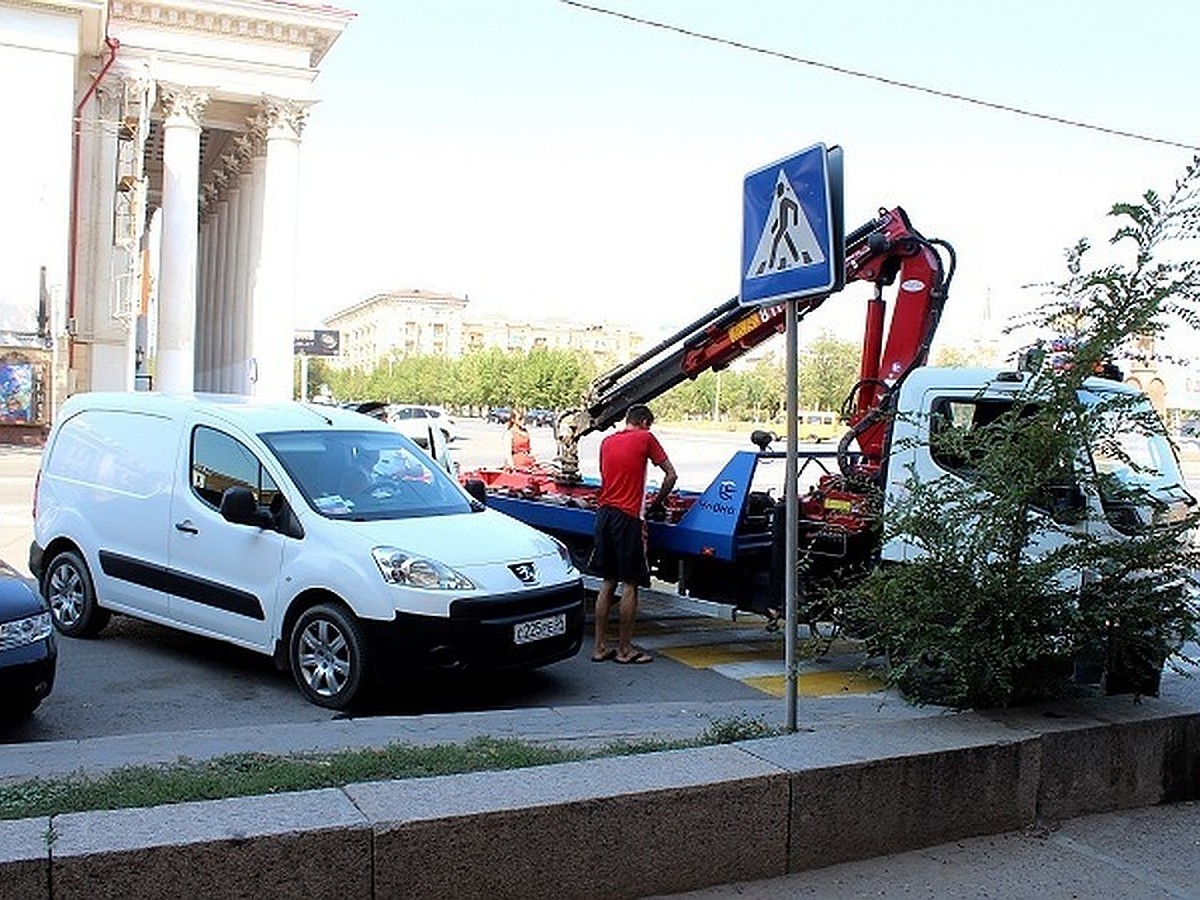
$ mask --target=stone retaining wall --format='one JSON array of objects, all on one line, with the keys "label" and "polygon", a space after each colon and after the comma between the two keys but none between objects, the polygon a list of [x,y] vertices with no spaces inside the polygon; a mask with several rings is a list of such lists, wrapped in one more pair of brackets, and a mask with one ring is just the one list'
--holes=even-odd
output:
[{"label": "stone retaining wall", "polygon": [[1076,705],[1001,713],[965,713],[761,739],[736,744],[506,771],[362,784],[300,793],[0,822],[0,896],[27,898],[287,897],[624,898],[758,879],[1091,813],[1200,798],[1200,713],[1167,703],[1131,704],[1128,698],[1106,698]]}]

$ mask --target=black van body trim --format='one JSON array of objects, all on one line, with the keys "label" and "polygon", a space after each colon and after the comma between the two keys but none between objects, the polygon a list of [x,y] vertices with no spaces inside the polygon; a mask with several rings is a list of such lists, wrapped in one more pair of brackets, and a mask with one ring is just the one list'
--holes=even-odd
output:
[{"label": "black van body trim", "polygon": [[99,559],[103,572],[110,577],[122,580],[188,600],[261,621],[265,620],[265,613],[259,598],[247,592],[194,576],[107,551],[99,551]]},{"label": "black van body trim", "polygon": [[[397,611],[392,621],[359,620],[373,652],[376,675],[385,681],[407,671],[481,671],[528,670],[574,656],[582,645],[584,634],[584,591],[581,578],[565,584],[475,599],[459,598],[451,602],[449,617],[425,615]],[[520,645],[513,642],[515,624],[559,615],[565,617],[565,631],[561,635]]]}]

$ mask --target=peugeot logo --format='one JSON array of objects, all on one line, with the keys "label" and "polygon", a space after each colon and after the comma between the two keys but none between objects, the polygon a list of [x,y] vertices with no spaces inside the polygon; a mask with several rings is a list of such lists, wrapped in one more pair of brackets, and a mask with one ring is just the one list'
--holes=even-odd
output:
[{"label": "peugeot logo", "polygon": [[531,561],[510,565],[509,568],[520,581],[524,584],[535,584],[538,580],[538,575],[536,565]]}]

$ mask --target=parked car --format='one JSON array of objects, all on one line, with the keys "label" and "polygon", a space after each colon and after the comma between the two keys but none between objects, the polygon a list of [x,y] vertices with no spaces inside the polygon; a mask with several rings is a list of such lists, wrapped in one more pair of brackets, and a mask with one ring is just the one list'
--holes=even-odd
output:
[{"label": "parked car", "polygon": [[530,408],[526,414],[526,421],[528,425],[547,426],[554,426],[557,416],[556,411],[548,408]]},{"label": "parked car", "polygon": [[14,575],[0,574],[0,722],[12,722],[28,717],[51,692],[55,681],[57,652],[51,614],[46,603],[25,580]]},{"label": "parked car", "polygon": [[457,438],[457,423],[439,407],[426,405],[390,404],[385,406],[379,418],[391,425],[410,438],[424,442],[428,441],[428,429],[433,426],[441,430],[446,441],[451,442]]},{"label": "parked car", "polygon": [[222,640],[275,658],[311,703],[346,709],[373,681],[394,688],[400,673],[531,669],[573,656],[582,644],[584,615],[582,579],[562,543],[485,505],[393,427],[352,411],[293,403],[250,402],[232,397],[204,399],[136,392],[75,394],[64,403],[48,437],[38,474],[30,562],[60,633],[77,638],[96,635],[116,612]]},{"label": "parked car", "polygon": [[486,421],[499,424],[507,424],[510,417],[511,411],[510,407],[505,406],[491,407],[486,416]]}]

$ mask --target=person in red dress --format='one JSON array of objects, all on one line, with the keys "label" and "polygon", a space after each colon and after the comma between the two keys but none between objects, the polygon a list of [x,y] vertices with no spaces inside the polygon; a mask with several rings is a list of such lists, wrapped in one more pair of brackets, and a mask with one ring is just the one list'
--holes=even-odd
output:
[{"label": "person in red dress", "polygon": [[[603,579],[595,604],[595,644],[591,660],[598,662],[612,660],[624,664],[649,663],[654,657],[634,647],[632,641],[638,603],[638,587],[649,585],[644,515],[664,512],[666,499],[678,479],[675,469],[651,428],[654,416],[646,405],[636,404],[627,411],[625,429],[603,438],[599,452],[601,483],[590,568]],[[623,585],[619,606],[618,643],[616,648],[609,648],[607,638],[608,621],[618,582]],[[662,483],[652,502],[644,508],[646,474],[648,461],[663,471]]]},{"label": "person in red dress", "polygon": [[513,410],[509,416],[506,434],[506,452],[505,467],[510,470],[521,471],[528,471],[536,467],[536,460],[531,451],[531,442],[529,433],[525,426],[524,414],[517,410]]}]

